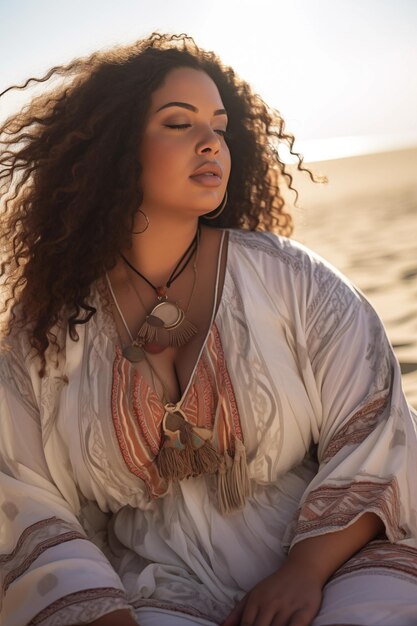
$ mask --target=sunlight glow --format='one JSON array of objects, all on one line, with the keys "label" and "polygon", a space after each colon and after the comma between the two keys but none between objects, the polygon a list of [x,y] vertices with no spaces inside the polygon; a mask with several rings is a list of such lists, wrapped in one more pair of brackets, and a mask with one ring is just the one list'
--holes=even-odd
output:
[{"label": "sunlight glow", "polygon": [[[306,161],[329,159],[417,144],[417,84],[416,77],[417,41],[417,3],[406,0],[357,2],[353,11],[351,0],[290,0],[227,0],[213,0],[209,3],[196,3],[191,0],[177,0],[173,3],[162,0],[120,0],[115,4],[107,0],[74,0],[70,3],[52,3],[48,0],[33,0],[26,3],[0,3],[0,56],[11,61],[0,66],[0,92],[10,85],[22,83],[30,76],[41,76],[54,65],[66,64],[73,59],[116,44],[128,44],[153,32],[191,35],[199,46],[213,51],[258,93],[267,104],[278,111],[285,121],[285,130],[296,137],[295,149],[304,154]],[[30,93],[13,92],[0,99],[0,121],[23,105]]]},{"label": "sunlight glow", "polygon": [[[298,152],[303,155],[305,163],[337,159],[381,152],[386,152],[404,149],[412,147],[417,147],[417,133],[413,135],[383,135],[361,136],[334,137],[318,140],[302,140],[294,142],[293,152]],[[281,144],[278,149],[279,155],[282,161],[288,164],[292,164],[298,161],[297,157],[291,155],[288,148],[285,144]]]}]

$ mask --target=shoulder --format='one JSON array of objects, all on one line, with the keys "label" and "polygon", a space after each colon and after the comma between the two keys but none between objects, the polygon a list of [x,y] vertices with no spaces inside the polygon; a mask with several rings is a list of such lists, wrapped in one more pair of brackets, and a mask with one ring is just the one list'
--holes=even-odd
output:
[{"label": "shoulder", "polygon": [[45,352],[45,373],[43,377],[39,374],[43,365],[43,361],[34,346],[33,337],[33,322],[21,327],[18,323],[12,324],[9,332],[5,332],[0,338],[0,382],[13,387],[14,381],[26,379],[36,391],[37,395],[44,380],[51,376],[55,377],[65,362],[65,351],[66,327],[62,321],[57,323],[51,328],[50,333],[55,338],[55,343],[49,342]]},{"label": "shoulder", "polygon": [[301,269],[307,249],[293,241],[287,238],[271,232],[250,231],[237,229],[229,229],[229,240],[232,245],[240,249],[241,253],[251,256],[267,256],[282,262],[296,271]]},{"label": "shoulder", "polygon": [[[354,309],[365,299],[362,293],[352,284],[350,280],[325,259],[298,241],[281,236],[275,233],[229,229],[230,253],[230,265],[235,275],[243,281],[247,279],[252,283],[251,287],[259,282],[259,277],[271,293],[289,298],[306,309],[307,318],[316,319],[316,315],[325,311],[329,314],[335,308],[339,310]],[[252,275],[254,280],[250,281]]]},{"label": "shoulder", "polygon": [[39,405],[39,397],[40,381],[34,361],[33,353],[26,333],[22,330],[21,332],[2,337],[0,343],[0,387],[3,392],[11,393],[22,401],[31,412],[36,413]]},{"label": "shoulder", "polygon": [[271,264],[277,268],[281,266],[296,274],[322,284],[324,280],[340,281],[351,287],[349,279],[345,276],[330,263],[318,254],[298,241],[270,232],[249,231],[237,229],[229,229],[229,241],[234,250],[240,255],[250,257],[254,262],[258,261]]}]

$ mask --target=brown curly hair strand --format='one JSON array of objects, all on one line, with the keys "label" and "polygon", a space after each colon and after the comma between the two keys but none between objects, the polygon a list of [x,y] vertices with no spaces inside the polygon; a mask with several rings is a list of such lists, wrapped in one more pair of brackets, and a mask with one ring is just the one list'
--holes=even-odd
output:
[{"label": "brown curly hair strand", "polygon": [[54,67],[42,78],[29,78],[24,85],[8,87],[0,96],[12,89],[24,89],[31,83],[43,83],[52,78],[63,78],[63,84],[35,97],[18,113],[9,117],[0,127],[0,224],[0,242],[3,252],[0,273],[5,300],[3,314],[9,312],[3,334],[8,335],[15,329],[28,328],[30,344],[41,358],[41,377],[45,370],[45,353],[49,345],[60,349],[54,327],[58,324],[68,325],[72,340],[78,340],[76,325],[87,322],[96,311],[88,302],[91,284],[115,265],[120,250],[130,245],[133,218],[143,198],[138,183],[141,171],[138,153],[152,94],[162,84],[167,73],[176,67],[189,67],[206,72],[216,84],[229,117],[227,142],[231,153],[232,169],[228,186],[228,210],[210,225],[218,227],[271,231],[290,237],[293,227],[291,215],[286,211],[279,186],[283,176],[298,200],[298,193],[291,185],[293,180],[278,155],[278,142],[285,143],[298,160],[297,169],[308,172],[313,182],[324,182],[302,166],[303,156],[292,151],[294,136],[286,132],[284,122],[278,111],[269,108],[257,94],[213,53],[200,49],[190,36],[153,33],[148,37],[129,45],[97,52],[88,57],[76,59],[67,65]]}]

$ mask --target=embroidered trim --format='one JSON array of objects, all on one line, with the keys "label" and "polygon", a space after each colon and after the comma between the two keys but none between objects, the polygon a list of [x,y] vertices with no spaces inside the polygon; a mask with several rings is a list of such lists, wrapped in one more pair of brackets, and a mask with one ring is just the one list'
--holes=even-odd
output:
[{"label": "embroidered trim", "polygon": [[383,412],[388,403],[389,397],[389,392],[385,390],[376,395],[355,413],[348,422],[339,430],[335,434],[331,439],[321,458],[321,462],[326,462],[344,447],[348,445],[359,444],[367,438],[370,433],[374,430],[380,416]]},{"label": "embroidered trim", "polygon": [[[150,394],[148,390],[143,383],[145,379],[141,378],[136,371],[134,374],[134,382],[132,392],[132,405],[139,425],[143,435],[152,452],[155,456],[158,454],[161,441],[160,430],[155,427],[162,422],[164,414],[161,404],[158,402],[155,394]],[[154,418],[149,427],[143,407],[148,407]]]},{"label": "embroidered trim", "polygon": [[[87,624],[108,613],[118,610],[131,608],[127,602],[125,592],[121,590],[109,587],[89,589],[72,593],[60,598],[35,615],[27,626],[47,626],[49,618],[53,618],[50,622],[50,626],[69,626],[75,624]],[[61,615],[58,614],[62,611]]]},{"label": "embroidered trim", "polygon": [[239,229],[230,230],[229,241],[232,241],[248,249],[260,251],[269,255],[277,258],[297,274],[302,270],[303,264],[303,251],[296,247],[293,241],[274,233],[257,231],[250,231]]},{"label": "embroidered trim", "polygon": [[[229,408],[235,436],[244,444],[244,439],[235,395],[232,382],[228,371],[219,332],[216,326],[214,326],[213,333],[214,345],[218,354],[218,363],[219,377],[224,383],[224,387],[227,394]],[[232,454],[234,451],[233,447]]]},{"label": "embroidered trim", "polygon": [[70,523],[55,517],[52,517],[35,523],[25,529],[20,536],[12,552],[0,555],[0,588],[3,594],[5,594],[9,586],[27,570],[35,560],[49,548],[75,539],[82,539],[86,541],[87,537],[79,531],[75,531]]},{"label": "embroidered trim", "polygon": [[[162,424],[165,413],[164,406],[148,383],[123,356],[117,345],[113,368],[113,375],[111,399],[113,425],[123,459],[129,471],[143,481],[147,487],[149,498],[154,499],[164,496],[170,487],[170,481],[160,474],[155,460],[162,445]],[[234,390],[227,368],[219,331],[213,323],[202,351],[186,394],[181,403],[181,410],[191,427],[204,428],[213,431],[213,439],[219,453],[226,457],[222,467],[227,473],[232,465],[232,457],[239,461],[239,467],[235,467],[233,477],[239,468],[243,472],[245,461],[243,435]]]},{"label": "embroidered trim", "polygon": [[[167,481],[161,481],[158,473],[152,462],[155,455],[147,449],[146,442],[138,426],[138,420],[132,419],[134,412],[130,407],[130,401],[132,397],[132,387],[136,377],[132,376],[134,371],[130,364],[123,356],[120,348],[116,347],[116,355],[114,360],[111,398],[113,423],[120,451],[127,467],[131,473],[144,481],[148,489],[149,495],[154,498],[165,494],[168,487]],[[156,429],[156,417],[153,412],[154,423]]]},{"label": "embroidered trim", "polygon": [[414,583],[417,583],[417,549],[413,547],[401,544],[395,544],[382,540],[376,540],[371,542],[364,547],[337,570],[331,578],[331,581],[340,577],[356,572],[372,569],[383,569],[401,573],[412,579]]},{"label": "embroidered trim", "polygon": [[389,481],[379,483],[370,481],[352,482],[341,486],[331,485],[323,485],[309,493],[299,512],[299,518],[296,526],[295,535],[311,535],[329,532],[345,527],[359,514],[372,511],[379,515],[385,524],[387,533],[392,541],[403,539],[406,535],[405,531],[399,527],[400,508],[399,493],[396,478]]}]

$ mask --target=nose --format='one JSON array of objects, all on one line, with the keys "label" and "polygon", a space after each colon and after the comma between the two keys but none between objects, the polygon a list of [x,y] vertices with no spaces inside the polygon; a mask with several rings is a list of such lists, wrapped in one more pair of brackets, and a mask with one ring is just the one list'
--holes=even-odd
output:
[{"label": "nose", "polygon": [[199,154],[201,153],[212,152],[216,154],[220,151],[221,147],[221,143],[219,135],[215,133],[214,129],[206,129],[203,134],[203,138],[198,141],[196,148],[197,153]]}]

